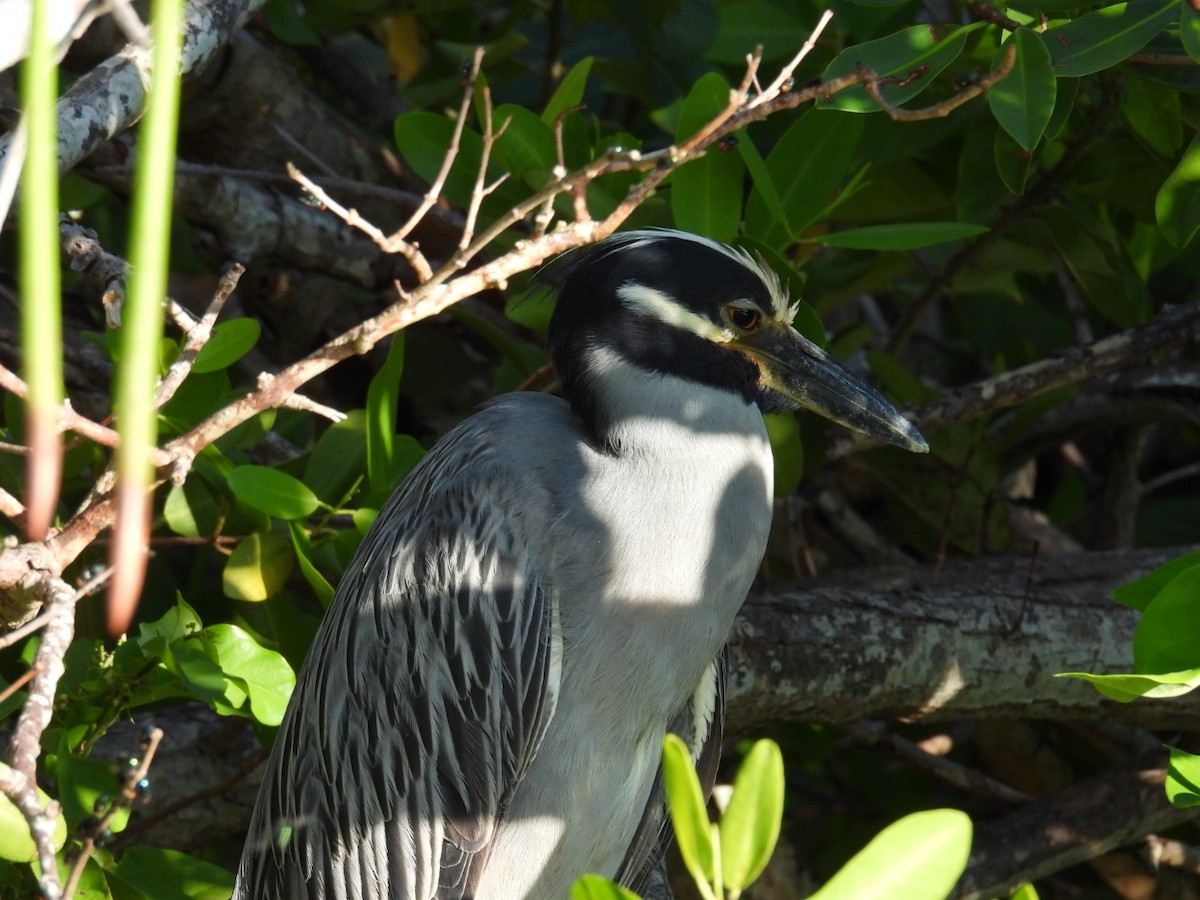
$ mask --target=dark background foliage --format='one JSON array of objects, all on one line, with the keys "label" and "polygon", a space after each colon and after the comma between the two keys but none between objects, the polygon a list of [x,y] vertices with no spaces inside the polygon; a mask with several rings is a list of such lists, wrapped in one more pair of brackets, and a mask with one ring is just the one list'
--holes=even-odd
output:
[{"label": "dark background foliage", "polygon": [[[777,526],[758,592],[736,634],[731,725],[776,737],[787,751],[789,787],[784,853],[758,896],[804,896],[890,820],[915,809],[954,805],[976,819],[976,854],[960,895],[981,896],[1036,879],[1042,897],[1184,897],[1200,889],[1181,861],[1197,837],[1188,814],[1165,806],[1157,791],[1117,802],[1135,773],[1160,767],[1159,741],[1194,745],[1195,701],[1119,707],[1053,672],[1129,670],[1133,617],[1105,595],[1200,536],[1197,375],[1200,196],[1200,10],[1180,0],[832,3],[833,19],[785,87],[815,99],[725,134],[701,158],[675,166],[654,192],[628,199],[649,174],[634,164],[589,177],[511,221],[505,216],[567,171],[684,144],[725,108],[759,45],[763,88],[810,36],[824,5],[795,0],[508,3],[270,0],[183,89],[169,295],[198,318],[232,262],[247,268],[203,352],[159,417],[160,445],[186,436],[258,385],[259,372],[278,372],[419,288],[421,269],[340,221],[285,174],[289,162],[387,234],[402,225],[437,178],[468,83],[475,100],[442,193],[409,237],[435,268],[456,257],[463,228],[509,225],[463,263],[466,273],[522,254],[550,223],[623,216],[622,226],[673,226],[743,244],[764,255],[805,303],[796,325],[915,411],[934,451],[925,459],[857,445],[815,418],[772,417],[778,472]],[[303,385],[303,398],[276,398],[193,449],[186,480],[157,489],[148,574],[135,625],[120,645],[105,634],[102,591],[82,601],[38,772],[76,839],[90,839],[125,775],[105,760],[126,754],[149,715],[166,731],[153,804],[119,808],[113,841],[84,870],[93,896],[223,896],[252,800],[258,740],[268,743],[321,612],[361,536],[392,488],[436,438],[496,391],[552,387],[541,344],[550,308],[531,254],[523,265]],[[116,340],[93,268],[66,273],[64,359],[73,409],[96,422],[108,417]],[[62,204],[112,255],[124,256],[137,129],[93,146],[64,178]],[[67,447],[58,522],[69,523],[109,462],[105,445],[77,437]],[[97,19],[62,61],[63,87],[77,89],[125,40],[110,18]],[[15,237],[0,236],[0,363],[18,372]],[[916,120],[883,111],[861,86],[824,95],[823,84],[870,66],[888,105],[945,113]],[[57,561],[80,584],[107,562],[107,531]],[[34,878],[19,857],[0,864],[0,896],[27,896]],[[0,452],[0,487],[13,499],[24,494],[25,459]],[[1,438],[9,451],[23,443],[21,400],[6,393]],[[34,641],[0,654],[0,676],[16,683],[33,660]],[[1011,74],[982,95],[956,106],[1014,50]],[[185,342],[170,324],[161,349],[165,376]],[[18,688],[0,706],[9,732],[28,695]],[[1063,822],[1086,834],[1043,858]],[[16,108],[14,70],[0,74],[4,105]],[[20,504],[0,524],[19,543]],[[477,82],[469,64],[476,46],[485,50]]]}]

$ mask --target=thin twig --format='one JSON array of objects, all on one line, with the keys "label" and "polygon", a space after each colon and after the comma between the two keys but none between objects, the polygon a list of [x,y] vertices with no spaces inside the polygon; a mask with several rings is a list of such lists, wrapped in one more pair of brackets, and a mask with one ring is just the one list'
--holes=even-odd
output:
[{"label": "thin twig", "polygon": [[233,263],[221,277],[204,315],[187,330],[183,347],[156,390],[154,401],[155,408],[160,408],[170,400],[190,373],[199,352],[211,337],[215,323],[225,304],[236,288],[245,268],[240,263]]},{"label": "thin twig", "polygon": [[[955,110],[976,97],[980,96],[994,85],[1008,76],[1014,66],[1016,58],[1016,44],[1010,41],[1006,46],[1005,53],[1000,65],[996,69],[965,87],[954,96],[932,106],[921,109],[910,110],[892,105],[883,95],[878,78],[872,73],[864,79],[863,86],[876,104],[894,120],[904,122],[920,121],[948,116]],[[860,71],[869,72],[865,67],[860,66]]]},{"label": "thin twig", "polygon": [[288,174],[326,208],[349,226],[357,229],[368,236],[383,251],[389,253],[398,253],[406,259],[417,274],[418,280],[424,282],[431,276],[432,270],[424,255],[415,244],[404,240],[395,234],[389,236],[354,209],[345,207],[336,201],[322,188],[303,173],[290,161],[286,164]]},{"label": "thin twig", "polygon": [[403,241],[436,203],[459,151],[463,131],[470,109],[484,54],[483,47],[477,47],[473,55],[451,141],[444,158],[440,170],[417,208],[406,222],[389,237],[393,241]]},{"label": "thin twig", "polygon": [[506,172],[490,185],[486,185],[487,171],[492,149],[511,122],[511,117],[507,118],[497,131],[493,129],[493,105],[489,86],[484,85],[480,91],[482,99],[482,111],[484,122],[480,160],[477,171],[475,184],[468,207],[458,247],[460,252],[466,249],[470,244],[483,200],[495,190],[509,176]]}]

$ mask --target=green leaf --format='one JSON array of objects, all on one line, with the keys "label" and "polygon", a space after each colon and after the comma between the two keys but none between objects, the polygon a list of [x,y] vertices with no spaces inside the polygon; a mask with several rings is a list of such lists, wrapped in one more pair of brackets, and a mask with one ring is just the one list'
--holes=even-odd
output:
[{"label": "green leaf", "polygon": [[270,533],[250,535],[237,546],[226,562],[223,572],[223,587],[225,595],[234,599],[255,602],[266,600],[282,589],[296,562],[290,541],[281,535]]},{"label": "green leaf", "polygon": [[939,809],[910,815],[887,827],[856,855],[825,885],[811,897],[815,900],[945,900],[965,868],[971,844],[972,826],[969,816],[957,810]]},{"label": "green leaf", "polygon": [[1184,49],[1190,57],[1200,64],[1200,10],[1188,3],[1183,3],[1180,24],[1180,35]]},{"label": "green leaf", "polygon": [[343,501],[356,482],[364,476],[366,459],[366,416],[363,410],[351,410],[344,420],[331,425],[321,434],[308,457],[302,480],[320,501],[332,505]]},{"label": "green leaf", "polygon": [[1155,201],[1155,216],[1164,235],[1173,246],[1183,248],[1189,243],[1200,229],[1200,133],[1192,141],[1180,160],[1159,191]]},{"label": "green leaf", "polygon": [[[23,814],[5,795],[0,794],[0,859],[16,862],[31,862],[37,858],[37,849]],[[59,850],[63,847],[67,834],[67,820],[60,809],[56,817],[52,837],[52,843],[55,850]],[[39,802],[44,810],[49,804],[51,798],[40,788],[36,788]]]},{"label": "green leaf", "polygon": [[1059,673],[1058,677],[1070,677],[1088,681],[1103,695],[1116,701],[1126,703],[1142,697],[1165,698],[1183,695],[1200,686],[1200,668],[1178,672],[1155,675],[1123,674],[1098,675],[1090,673],[1077,672]]},{"label": "green leaf", "polygon": [[1170,745],[1166,745],[1169,751],[1169,760],[1165,788],[1169,802],[1179,808],[1187,808],[1200,805],[1200,757]]},{"label": "green leaf", "polygon": [[664,738],[663,755],[663,782],[668,801],[677,844],[686,867],[696,881],[710,884],[713,878],[714,864],[714,850],[711,831],[703,794],[690,752],[682,740],[677,735],[669,734]]},{"label": "green leaf", "polygon": [[202,346],[195,359],[191,371],[195,374],[205,374],[225,369],[246,354],[257,342],[261,332],[261,327],[258,321],[250,318],[234,318],[216,325],[209,340]]},{"label": "green leaf", "polygon": [[[1038,35],[1029,28],[1022,27],[1016,30],[1010,39],[1016,48],[1016,60],[1009,75],[991,88],[986,95],[990,110],[1001,127],[1026,151],[1032,151],[1042,136],[1053,114],[1056,95],[1056,78],[1050,64],[1050,55]],[[1007,43],[998,49],[993,61],[993,72],[998,68],[1007,50]]]},{"label": "green leaf", "polygon": [[1018,887],[1010,896],[1009,900],[1039,900],[1037,892],[1033,885],[1027,883]]},{"label": "green leaf", "polygon": [[503,127],[494,149],[498,161],[505,170],[536,191],[549,183],[553,176],[553,169],[557,161],[554,134],[549,125],[527,108],[514,104],[503,104],[494,111],[493,118],[496,129]]},{"label": "green leaf", "polygon": [[[765,166],[768,181],[758,174],[746,209],[746,230],[771,248],[782,249],[788,246],[817,220],[832,201],[854,158],[864,126],[864,119],[832,111],[810,110],[794,122],[783,135],[767,158]],[[778,218],[780,206],[785,214],[783,219]]]},{"label": "green leaf", "polygon": [[221,506],[200,478],[190,478],[182,485],[173,485],[168,493],[163,510],[164,518],[169,528],[176,534],[188,537],[208,536],[214,534],[222,514]]},{"label": "green leaf", "polygon": [[953,222],[918,222],[869,226],[830,233],[814,239],[825,245],[852,249],[882,251],[906,251],[945,242],[975,237],[988,231],[986,227],[974,224]]},{"label": "green leaf", "polygon": [[[826,69],[822,76],[823,82],[854,73],[860,64],[871,68],[881,80],[881,92],[888,103],[896,107],[914,97],[930,85],[938,74],[961,54],[969,34],[984,24],[980,22],[963,27],[919,25],[904,29],[879,39],[851,46],[840,53]],[[832,100],[832,105],[839,109],[855,112],[877,112],[881,109],[862,87],[857,87],[838,93]]]},{"label": "green leaf", "polygon": [[[681,229],[728,242],[736,235],[741,219],[743,183],[745,170],[741,155],[729,152],[718,145],[712,147],[701,157],[683,165],[670,178],[670,201],[675,225]],[[678,144],[695,134],[729,103],[730,88],[720,74],[709,72],[697,81],[683,102],[677,124],[675,139]]]},{"label": "green leaf", "polygon": [[589,55],[576,63],[567,74],[563,77],[543,112],[541,118],[546,125],[553,127],[557,118],[565,111],[579,105],[582,101],[586,84],[594,59]]},{"label": "green leaf", "polygon": [[1159,566],[1133,582],[1116,588],[1112,592],[1112,599],[1131,608],[1142,611],[1176,575],[1195,566],[1200,566],[1200,550],[1173,559]]},{"label": "green leaf", "polygon": [[[58,796],[68,828],[77,828],[83,819],[94,814],[95,805],[100,798],[114,796],[119,788],[115,772],[120,766],[114,767],[113,761],[80,757],[61,751],[54,774],[57,779]],[[130,811],[129,807],[121,807],[116,810],[111,823],[111,830],[116,833],[124,829],[129,819]]]},{"label": "green leaf", "polygon": [[1132,0],[1126,3],[1117,3],[1076,18],[1063,25],[1047,30],[1041,37],[1050,55],[1057,77],[1075,77],[1089,75],[1111,67],[1139,51],[1152,39],[1177,19],[1180,0]]},{"label": "green leaf", "polygon": [[336,590],[315,566],[311,559],[311,547],[308,537],[300,523],[292,522],[288,524],[291,534],[293,547],[298,565],[302,575],[312,589],[323,608],[328,608]]},{"label": "green leaf", "polygon": [[1133,643],[1134,671],[1139,674],[1157,674],[1179,672],[1200,665],[1200,566],[1193,566],[1174,576],[1146,607],[1136,627]]},{"label": "green leaf", "polygon": [[242,465],[230,472],[227,481],[229,488],[240,501],[271,516],[285,520],[303,518],[313,513],[321,503],[308,487],[291,475],[270,467],[254,465]]},{"label": "green leaf", "polygon": [[726,887],[736,892],[744,890],[758,877],[766,866],[778,840],[782,819],[785,787],[783,759],[778,745],[768,739],[756,742],[739,767],[730,799],[720,823],[722,870]]},{"label": "green leaf", "polygon": [[763,415],[771,445],[774,461],[774,496],[785,497],[790,495],[800,483],[804,472],[804,451],[796,418],[792,412]]},{"label": "green leaf", "polygon": [[399,401],[399,387],[404,368],[405,350],[404,336],[402,332],[393,335],[385,362],[372,378],[368,388],[366,410],[366,450],[368,485],[373,490],[389,489],[395,486],[392,476],[395,448],[397,405]]},{"label": "green leaf", "polygon": [[234,680],[247,696],[255,719],[265,725],[274,727],[280,724],[295,684],[295,673],[282,655],[257,643],[247,632],[233,624],[218,624],[208,628],[205,633],[216,652],[219,665],[226,678]]},{"label": "green leaf", "polygon": [[228,900],[233,888],[234,876],[229,870],[178,851],[144,846],[133,846],[124,851],[119,864],[107,874],[144,896],[156,900]]},{"label": "green leaf", "polygon": [[639,900],[638,895],[626,889],[599,875],[590,874],[581,876],[571,888],[571,900]]}]

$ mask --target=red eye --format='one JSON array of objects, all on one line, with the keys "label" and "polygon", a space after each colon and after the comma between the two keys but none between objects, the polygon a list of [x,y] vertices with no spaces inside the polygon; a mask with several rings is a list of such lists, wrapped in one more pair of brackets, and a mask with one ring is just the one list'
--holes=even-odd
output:
[{"label": "red eye", "polygon": [[729,318],[733,325],[739,329],[748,331],[754,329],[760,322],[761,315],[758,310],[736,306],[729,306],[727,310]]}]

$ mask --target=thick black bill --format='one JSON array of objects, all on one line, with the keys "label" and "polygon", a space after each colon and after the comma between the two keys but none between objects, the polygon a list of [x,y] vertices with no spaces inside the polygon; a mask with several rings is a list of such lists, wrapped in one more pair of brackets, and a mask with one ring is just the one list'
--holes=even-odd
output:
[{"label": "thick black bill", "polygon": [[842,366],[824,351],[790,327],[762,327],[737,340],[735,346],[758,361],[764,383],[801,406],[861,433],[914,452],[928,452],[928,445],[917,429],[885,398],[871,386]]}]

